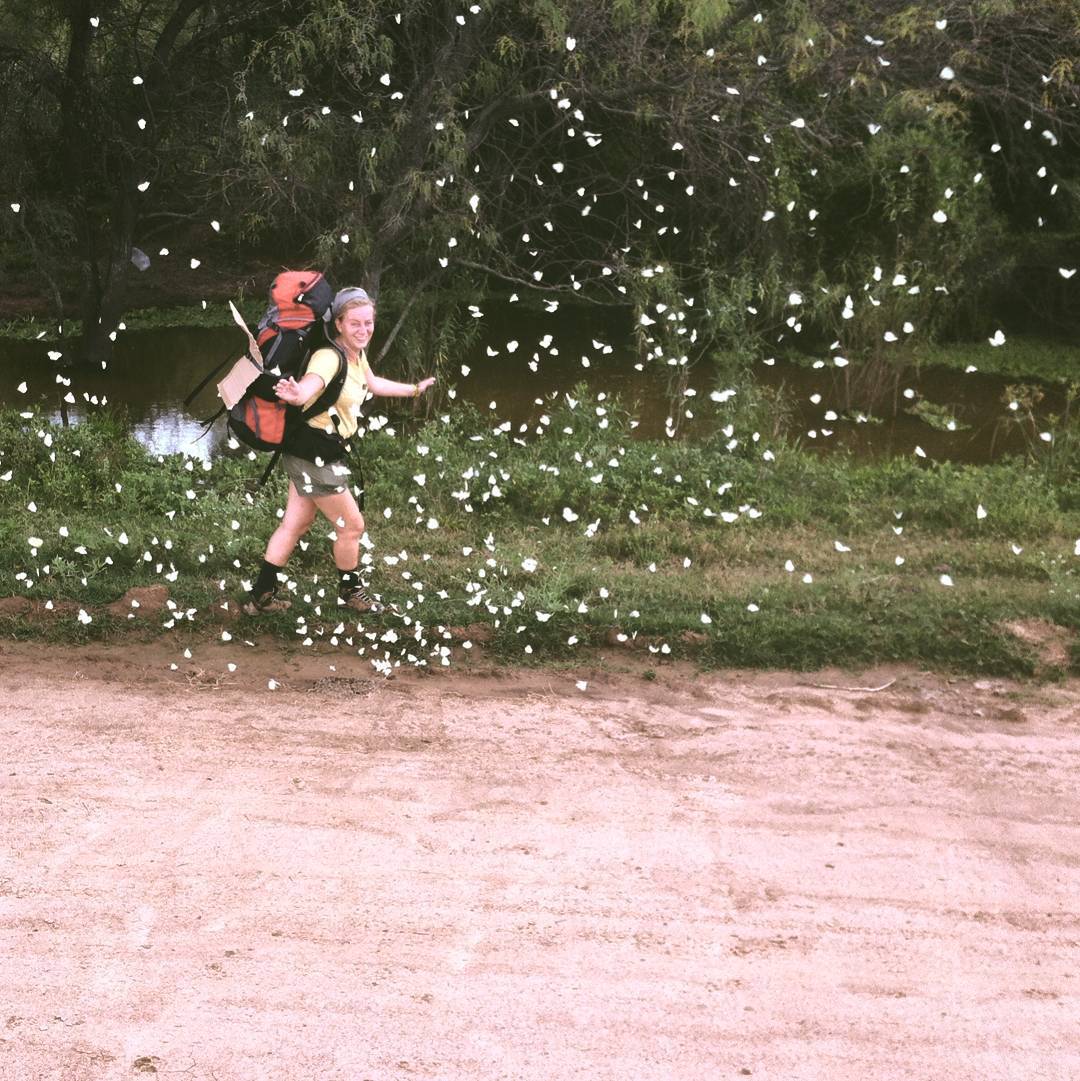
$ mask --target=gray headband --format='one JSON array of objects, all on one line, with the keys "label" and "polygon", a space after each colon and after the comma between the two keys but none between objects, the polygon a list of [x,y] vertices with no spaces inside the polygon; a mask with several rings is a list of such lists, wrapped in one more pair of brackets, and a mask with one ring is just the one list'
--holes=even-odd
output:
[{"label": "gray headband", "polygon": [[373,303],[369,295],[362,287],[347,287],[337,292],[327,313],[327,320],[336,319],[341,313],[343,308],[348,304],[358,301]]}]

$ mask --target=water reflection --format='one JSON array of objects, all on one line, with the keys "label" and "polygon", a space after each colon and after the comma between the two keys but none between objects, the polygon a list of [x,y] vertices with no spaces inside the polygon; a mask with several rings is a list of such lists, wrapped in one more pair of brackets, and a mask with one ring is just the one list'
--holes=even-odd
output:
[{"label": "water reflection", "polygon": [[[908,374],[874,416],[858,409],[845,409],[845,371],[830,367],[817,369],[778,363],[773,366],[761,364],[754,369],[757,381],[782,393],[795,409],[788,430],[799,438],[804,449],[819,453],[842,450],[862,459],[913,455],[920,448],[928,459],[982,464],[1009,454],[1022,453],[1028,448],[1024,433],[1012,419],[1006,400],[1006,387],[1022,380],[936,367]],[[911,410],[921,401],[941,405],[958,423],[954,432],[933,426]],[[1043,418],[1064,408],[1064,393],[1061,387],[1047,385],[1038,411]]]},{"label": "water reflection", "polygon": [[[207,458],[223,450],[227,437],[222,420],[205,435],[200,421],[218,408],[213,382],[186,411],[182,403],[187,394],[217,363],[241,354],[244,339],[237,329],[184,328],[124,333],[118,338],[115,356],[105,370],[61,368],[47,357],[50,347],[40,343],[0,342],[0,405],[39,405],[52,420],[60,422],[62,398],[72,424],[105,405],[124,411],[134,435],[153,452]],[[543,315],[503,311],[486,321],[475,345],[444,372],[443,379],[456,385],[459,397],[477,406],[496,425],[508,419],[515,427],[532,423],[550,407],[549,397],[584,381],[593,393],[616,394],[638,423],[636,435],[663,437],[669,414],[667,391],[672,370],[661,362],[639,371],[629,335],[595,319],[563,315],[558,323]],[[763,363],[755,371],[761,385],[783,393],[791,405],[788,430],[813,452],[849,451],[859,456],[910,455],[920,446],[929,459],[979,462],[1025,448],[1020,431],[1001,428],[1006,409],[1001,398],[1009,379],[943,369],[925,370],[905,385],[930,401],[949,405],[966,430],[942,431],[903,411],[878,423],[861,423],[843,414],[845,374],[832,367],[819,369]],[[715,386],[715,371],[704,362],[691,371],[687,386],[697,394],[684,400],[683,407],[701,413],[699,403]],[[1049,386],[1043,410],[1061,411],[1060,390]],[[410,415],[412,403],[387,402],[384,409],[392,416]],[[395,378],[392,353],[379,370]],[[696,423],[684,421],[692,435]]]},{"label": "water reflection", "polygon": [[[105,369],[60,367],[48,358],[49,348],[40,343],[0,342],[0,405],[40,405],[51,420],[59,423],[64,411],[72,424],[107,406],[120,411],[127,417],[133,435],[156,454],[182,453],[205,459],[223,447],[226,437],[220,428],[201,441],[200,414],[183,409],[183,400],[203,375],[224,358],[243,349],[239,331],[198,328],[187,328],[125,333],[118,337],[114,358]],[[214,392],[212,388],[195,405],[213,412]],[[25,393],[17,392],[21,383],[26,385]]]}]

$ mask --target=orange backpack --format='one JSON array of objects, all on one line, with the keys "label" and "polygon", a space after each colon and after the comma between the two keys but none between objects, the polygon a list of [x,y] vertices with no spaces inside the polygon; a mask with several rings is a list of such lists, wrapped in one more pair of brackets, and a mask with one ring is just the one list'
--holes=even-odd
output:
[{"label": "orange backpack", "polygon": [[[311,270],[283,270],[274,280],[270,288],[269,305],[259,323],[256,337],[257,349],[249,347],[249,357],[253,379],[248,375],[243,393],[235,404],[224,406],[205,422],[206,431],[226,411],[229,430],[238,440],[253,449],[274,452],[274,456],[263,475],[260,486],[302,421],[325,410],[337,400],[346,379],[347,365],[339,350],[338,371],[315,401],[305,409],[288,405],[277,398],[273,386],[283,377],[302,378],[311,353],[317,348],[334,345],[324,332],[323,319],[333,300],[334,289],[320,272]],[[225,360],[207,375],[184,400],[187,407],[229,360]],[[243,327],[242,319],[234,308],[234,314]]]}]

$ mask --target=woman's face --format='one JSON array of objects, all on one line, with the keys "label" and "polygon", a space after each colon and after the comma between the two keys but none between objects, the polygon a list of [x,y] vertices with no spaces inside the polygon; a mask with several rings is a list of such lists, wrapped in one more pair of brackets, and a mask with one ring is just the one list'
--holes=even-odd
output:
[{"label": "woman's face", "polygon": [[375,311],[372,305],[366,304],[350,308],[335,321],[341,343],[350,351],[358,353],[366,348],[373,334],[375,322]]}]

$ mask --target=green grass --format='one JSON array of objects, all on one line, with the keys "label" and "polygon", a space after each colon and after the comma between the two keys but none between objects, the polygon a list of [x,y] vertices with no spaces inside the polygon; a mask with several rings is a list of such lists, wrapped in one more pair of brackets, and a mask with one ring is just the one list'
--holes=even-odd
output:
[{"label": "green grass", "polygon": [[1004,345],[997,347],[991,346],[988,341],[938,343],[918,347],[915,352],[916,362],[922,367],[944,367],[963,371],[970,365],[974,365],[979,371],[1019,380],[1036,379],[1052,382],[1068,382],[1080,380],[1080,346],[1064,342],[1019,335],[1009,335]]},{"label": "green grass", "polygon": [[[1028,335],[1009,334],[1003,346],[992,346],[986,338],[970,341],[926,342],[915,345],[910,352],[910,359],[921,369],[939,368],[964,371],[971,365],[983,373],[1021,381],[1038,380],[1053,383],[1066,383],[1080,380],[1080,347],[1067,341],[1040,338]],[[783,355],[783,360],[803,368],[810,368],[825,358],[820,352],[808,353],[792,349]]]},{"label": "green grass", "polygon": [[[196,304],[149,308],[133,310],[124,317],[123,323],[126,330],[203,327],[217,328],[234,326],[233,318],[225,300],[215,300]],[[30,341],[39,339],[47,343],[57,340],[57,324],[49,317],[32,316],[0,323],[0,339]],[[257,323],[266,308],[265,298],[258,296],[234,302],[251,327]],[[64,322],[64,338],[69,341],[81,335],[81,322],[75,318]]]},{"label": "green grass", "polygon": [[[1044,619],[1070,632],[1080,626],[1080,586],[1073,546],[1080,533],[1077,492],[1029,462],[967,467],[897,460],[865,465],[778,448],[770,463],[750,439],[728,452],[726,439],[696,443],[633,441],[616,419],[604,429],[589,402],[552,411],[550,425],[520,442],[464,408],[405,437],[382,430],[363,439],[372,585],[405,612],[355,627],[335,611],[329,525],[320,518],[289,564],[292,610],[229,625],[233,635],[273,634],[286,641],[329,643],[383,662],[438,664],[452,628],[469,627],[499,659],[521,663],[562,661],[609,648],[613,633],[650,658],[691,657],[703,665],[804,668],[900,661],[963,671],[1021,675],[1039,671],[1039,658],[1002,627],[1006,621]],[[0,478],[0,531],[0,594],[81,605],[94,619],[85,626],[73,614],[0,616],[2,634],[77,640],[188,630],[219,636],[218,606],[252,576],[285,498],[282,475],[253,497],[248,491],[263,463],[223,455],[208,468],[180,455],[154,459],[108,415],[67,430],[0,412]],[[102,610],[133,586],[166,584],[174,608],[146,630]]]}]

